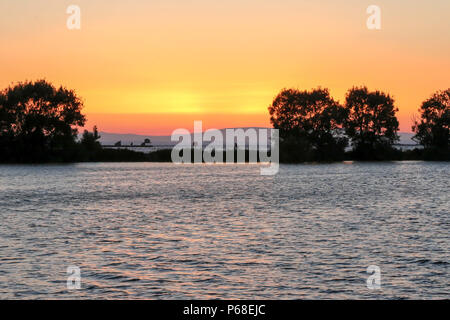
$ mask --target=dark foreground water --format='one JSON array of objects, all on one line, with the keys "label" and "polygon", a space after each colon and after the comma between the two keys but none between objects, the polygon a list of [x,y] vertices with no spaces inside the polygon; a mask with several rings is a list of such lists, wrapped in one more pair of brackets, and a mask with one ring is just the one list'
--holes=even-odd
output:
[{"label": "dark foreground water", "polygon": [[[288,299],[375,298],[380,299],[403,298],[449,298],[450,201],[449,196],[450,163],[399,162],[395,163],[357,163],[322,165],[283,165],[275,177],[260,176],[257,165],[91,164],[34,166],[0,166],[0,298],[91,298],[150,299],[201,298],[253,298]],[[381,289],[369,290],[366,285],[368,265],[380,266],[381,273]],[[78,266],[81,272],[81,290],[67,290],[68,266]]]}]

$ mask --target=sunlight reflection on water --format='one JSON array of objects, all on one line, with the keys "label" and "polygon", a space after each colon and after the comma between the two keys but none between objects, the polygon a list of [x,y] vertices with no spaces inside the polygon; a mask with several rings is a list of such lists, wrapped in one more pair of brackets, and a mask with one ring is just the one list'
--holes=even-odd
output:
[{"label": "sunlight reflection on water", "polygon": [[[0,298],[159,298],[164,299],[187,298],[255,299],[350,298],[448,298],[450,285],[448,278],[449,258],[449,163],[398,162],[394,163],[356,163],[313,165],[282,165],[277,177],[260,176],[258,165],[182,165],[146,163],[21,166],[0,166]],[[377,264],[381,268],[382,290],[372,291],[366,288],[366,267]],[[66,268],[71,265],[81,267],[82,290],[66,290]]]}]

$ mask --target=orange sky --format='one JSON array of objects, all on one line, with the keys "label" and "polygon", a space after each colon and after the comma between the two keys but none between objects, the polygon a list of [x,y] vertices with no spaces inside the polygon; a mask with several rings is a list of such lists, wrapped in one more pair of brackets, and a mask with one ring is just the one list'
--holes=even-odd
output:
[{"label": "orange sky", "polygon": [[[0,3],[0,87],[5,87],[13,82],[43,78],[75,90],[84,99],[89,128],[96,123],[101,131],[124,133],[169,134],[178,127],[192,128],[194,120],[203,120],[204,127],[269,126],[267,107],[282,87],[308,89],[319,86],[328,87],[334,97],[342,102],[347,89],[355,85],[366,85],[371,89],[390,91],[397,103],[402,131],[410,131],[411,119],[422,101],[435,91],[450,87],[450,0],[437,0],[430,3],[418,0],[376,1],[382,10],[382,30],[376,31],[366,29],[366,8],[374,1],[348,0],[343,1],[327,0],[318,1],[296,0],[173,0],[135,1],[101,0],[94,1],[4,0]],[[66,25],[66,7],[76,2],[81,7],[81,30],[67,30]]]}]

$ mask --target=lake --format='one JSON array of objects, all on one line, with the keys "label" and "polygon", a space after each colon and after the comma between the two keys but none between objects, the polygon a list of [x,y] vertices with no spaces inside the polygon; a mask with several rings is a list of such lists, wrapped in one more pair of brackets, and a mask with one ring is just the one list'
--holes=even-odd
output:
[{"label": "lake", "polygon": [[[0,299],[68,299],[72,298],[107,299],[353,299],[441,299],[450,297],[449,257],[450,245],[449,193],[450,163],[430,162],[389,162],[383,163],[356,163],[281,165],[277,176],[261,176],[257,164],[181,165],[154,163],[94,163],[63,165],[0,165]],[[81,289],[67,289],[68,266],[75,266],[80,269]],[[368,289],[366,282],[370,265],[380,267],[380,289]]]}]

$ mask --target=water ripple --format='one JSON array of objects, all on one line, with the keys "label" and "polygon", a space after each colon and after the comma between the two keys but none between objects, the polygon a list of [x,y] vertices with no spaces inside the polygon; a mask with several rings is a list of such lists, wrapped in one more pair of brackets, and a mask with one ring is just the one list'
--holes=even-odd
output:
[{"label": "water ripple", "polygon": [[[23,299],[77,298],[110,299],[329,299],[361,298],[376,299],[449,298],[449,276],[449,182],[450,163],[396,162],[313,165],[281,165],[279,175],[272,177],[260,176],[257,165],[178,166],[170,164],[95,164],[24,166],[0,166],[0,298]],[[381,267],[382,289],[373,291],[366,288],[367,268],[370,264]],[[67,266],[78,266],[81,270],[81,290],[66,290]]]}]

